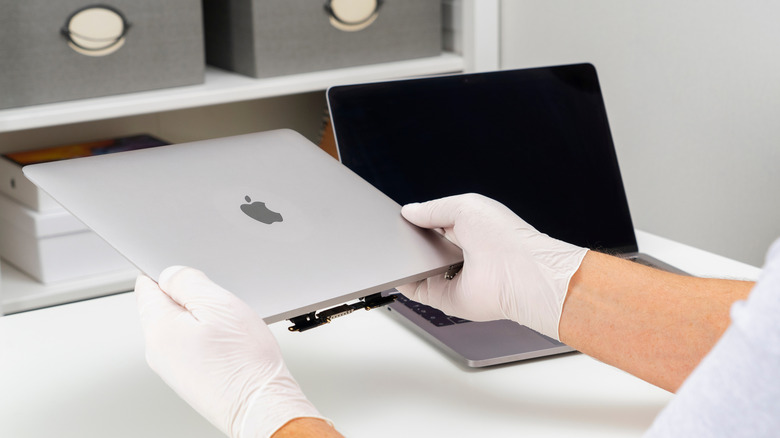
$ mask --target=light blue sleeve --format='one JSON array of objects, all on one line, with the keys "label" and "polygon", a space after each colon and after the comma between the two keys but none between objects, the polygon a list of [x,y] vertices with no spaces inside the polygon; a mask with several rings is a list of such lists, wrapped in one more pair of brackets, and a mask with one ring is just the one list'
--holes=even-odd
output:
[{"label": "light blue sleeve", "polygon": [[747,300],[735,303],[731,310],[732,323],[722,338],[683,384],[675,398],[656,419],[645,437],[780,437],[780,239],[770,249],[762,275]]}]

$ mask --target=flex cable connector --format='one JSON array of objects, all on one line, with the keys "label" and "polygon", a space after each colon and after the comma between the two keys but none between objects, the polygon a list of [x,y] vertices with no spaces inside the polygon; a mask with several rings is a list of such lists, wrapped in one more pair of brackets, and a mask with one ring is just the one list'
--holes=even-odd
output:
[{"label": "flex cable connector", "polygon": [[328,323],[333,319],[352,313],[353,311],[362,309],[369,310],[389,304],[395,300],[395,294],[383,296],[381,292],[361,298],[358,302],[340,305],[335,307],[318,312],[313,312],[296,317],[289,320],[293,325],[287,328],[290,331],[302,332]]}]

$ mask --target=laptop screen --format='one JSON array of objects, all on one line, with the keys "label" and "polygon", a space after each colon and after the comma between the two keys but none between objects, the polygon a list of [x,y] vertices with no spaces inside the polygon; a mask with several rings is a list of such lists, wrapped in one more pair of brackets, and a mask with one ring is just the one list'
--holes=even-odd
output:
[{"label": "laptop screen", "polygon": [[477,192],[500,201],[539,230],[559,239],[590,248],[618,251],[636,251],[636,241],[596,72],[591,64],[582,64],[333,87],[327,93],[341,161],[348,167],[400,204],[423,201],[460,193]]}]

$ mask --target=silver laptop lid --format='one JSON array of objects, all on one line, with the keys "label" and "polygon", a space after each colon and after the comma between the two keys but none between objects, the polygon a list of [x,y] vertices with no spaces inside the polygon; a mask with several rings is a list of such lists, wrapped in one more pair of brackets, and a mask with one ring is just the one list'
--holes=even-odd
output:
[{"label": "silver laptop lid", "polygon": [[405,221],[400,214],[400,206],[300,135],[288,129],[30,166],[23,168],[26,176],[49,194],[154,280],[169,265],[188,265],[204,271],[212,280],[241,297],[269,323],[294,317],[440,273],[463,258],[459,249],[433,232],[421,230]]}]

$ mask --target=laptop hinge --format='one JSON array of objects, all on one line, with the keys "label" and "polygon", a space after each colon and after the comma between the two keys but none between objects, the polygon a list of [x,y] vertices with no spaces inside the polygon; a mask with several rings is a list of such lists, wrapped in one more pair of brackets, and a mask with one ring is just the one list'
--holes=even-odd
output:
[{"label": "laptop hinge", "polygon": [[396,297],[395,294],[383,296],[381,292],[360,298],[358,302],[340,305],[335,307],[317,312],[311,312],[288,320],[294,325],[288,327],[288,331],[293,331],[302,332],[329,323],[333,319],[340,317],[361,309],[369,310],[386,305],[394,301]]}]

